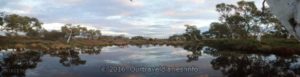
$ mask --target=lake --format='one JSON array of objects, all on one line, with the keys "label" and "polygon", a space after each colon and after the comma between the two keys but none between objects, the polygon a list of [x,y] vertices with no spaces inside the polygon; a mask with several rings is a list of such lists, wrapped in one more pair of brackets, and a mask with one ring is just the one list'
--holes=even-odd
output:
[{"label": "lake", "polygon": [[230,51],[218,51],[217,49],[204,46],[178,46],[156,45],[143,45],[139,46],[129,45],[124,46],[117,46],[95,47],[91,47],[67,49],[46,51],[40,50],[28,49],[21,51],[15,51],[12,49],[1,50],[0,55],[0,60],[1,68],[0,77],[15,77],[13,76],[28,77],[225,77],[288,77],[299,76],[300,72],[300,57],[297,55],[287,57],[285,56],[277,56],[273,54],[256,54],[242,53]]}]

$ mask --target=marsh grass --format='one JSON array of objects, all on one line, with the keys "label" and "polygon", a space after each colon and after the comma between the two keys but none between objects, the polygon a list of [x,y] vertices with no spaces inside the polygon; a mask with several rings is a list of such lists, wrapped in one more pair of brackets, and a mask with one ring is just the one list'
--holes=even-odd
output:
[{"label": "marsh grass", "polygon": [[300,54],[300,44],[297,40],[291,39],[290,40],[284,39],[265,39],[260,42],[259,42],[254,39],[246,39],[232,40],[228,40],[224,39],[222,40],[210,40],[204,41],[205,43],[205,45],[216,48],[220,51],[235,51],[247,53],[257,53],[270,54],[287,55]]},{"label": "marsh grass", "polygon": [[260,42],[259,42],[254,39],[234,39],[236,40],[228,39],[219,39],[195,41],[172,41],[164,39],[148,40],[141,40],[119,39],[93,39],[95,40],[80,39],[72,40],[69,44],[64,41],[66,40],[46,40],[37,38],[23,37],[0,37],[0,49],[15,48],[20,50],[28,48],[31,49],[41,49],[45,50],[58,49],[63,49],[75,47],[85,47],[102,46],[121,45],[119,46],[130,45],[169,45],[177,47],[180,46],[184,46],[188,45],[193,46],[193,45],[202,46],[207,46],[215,48],[219,50],[220,51],[236,51],[248,53],[254,53],[275,54],[288,55],[293,54],[300,54],[300,44],[297,40],[291,39],[290,40],[284,39],[264,39]]}]

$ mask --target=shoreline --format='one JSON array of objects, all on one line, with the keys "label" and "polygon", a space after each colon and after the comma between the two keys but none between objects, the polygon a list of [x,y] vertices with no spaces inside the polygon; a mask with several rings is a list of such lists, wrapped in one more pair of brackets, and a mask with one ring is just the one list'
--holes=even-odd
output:
[{"label": "shoreline", "polygon": [[108,39],[102,40],[104,39],[94,40],[80,39],[72,40],[69,44],[64,41],[66,40],[50,40],[36,39],[25,37],[16,37],[12,38],[6,37],[1,37],[0,40],[0,49],[6,49],[13,48],[18,50],[27,49],[32,49],[51,50],[66,49],[76,47],[81,47],[85,48],[87,47],[108,46],[117,45],[115,46],[136,45],[138,46],[143,45],[168,45],[176,47],[180,46],[181,47],[189,46],[190,47],[199,47],[208,46],[216,49],[220,51],[237,51],[245,53],[252,53],[273,54],[287,55],[296,54],[300,54],[300,43],[295,40],[279,39],[265,39],[261,41],[263,42],[259,42],[254,39],[241,39],[237,40],[225,39],[220,39],[210,40],[206,39],[198,41],[174,41],[163,39],[150,40],[146,40],[116,39],[106,40]]}]

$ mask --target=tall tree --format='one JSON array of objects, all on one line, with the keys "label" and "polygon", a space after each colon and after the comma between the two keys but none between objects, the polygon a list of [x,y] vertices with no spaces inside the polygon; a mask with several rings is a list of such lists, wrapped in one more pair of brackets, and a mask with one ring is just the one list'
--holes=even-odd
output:
[{"label": "tall tree", "polygon": [[197,40],[197,41],[201,39],[202,39],[200,32],[201,33],[200,29],[199,31],[196,26],[192,25],[185,25],[186,29],[185,31],[187,32],[185,33],[187,38],[187,40]]},{"label": "tall tree", "polygon": [[88,29],[86,33],[85,33],[88,39],[94,39],[99,37],[100,35],[101,37],[101,31],[99,30],[90,29],[89,31]]},{"label": "tall tree", "polygon": [[43,32],[44,36],[44,39],[49,40],[55,40],[64,39],[65,37],[65,33],[64,33],[60,31],[53,30],[51,31],[45,31]]},{"label": "tall tree", "polygon": [[220,22],[227,26],[231,35],[232,38],[246,38],[251,36],[255,36],[258,38],[259,38],[263,35],[271,30],[270,27],[274,27],[275,32],[277,33],[277,31],[282,31],[280,27],[276,27],[278,25],[278,21],[269,11],[265,12],[262,16],[262,11],[261,11],[258,9],[253,1],[246,1],[242,0],[242,1],[237,2],[237,5],[221,3],[216,5],[217,12],[219,12],[220,16]]},{"label": "tall tree", "polygon": [[230,32],[228,28],[227,26],[226,28],[226,25],[224,23],[214,22],[212,24],[211,22],[210,28],[208,32],[209,32],[215,36],[217,38],[226,38],[230,36]]},{"label": "tall tree", "polygon": [[176,34],[171,36],[170,35],[169,40],[176,41],[186,41],[186,37],[182,36],[184,35],[178,35]]},{"label": "tall tree", "polygon": [[75,26],[74,26],[71,24],[65,24],[62,28],[61,26],[61,31],[67,35],[65,35],[67,38],[67,43],[69,43],[71,39],[75,36],[80,35],[80,30],[81,32],[83,28],[79,25]]},{"label": "tall tree", "polygon": [[[4,13],[1,13],[0,11],[0,27],[1,27],[3,27],[4,23]],[[2,29],[0,28],[0,32]]]},{"label": "tall tree", "polygon": [[38,19],[25,16],[20,16],[16,14],[13,14],[5,16],[4,21],[5,25],[3,25],[3,29],[4,29],[9,32],[16,34],[19,32],[27,32],[39,30],[43,27],[41,27],[42,24]]},{"label": "tall tree", "polygon": [[221,3],[216,5],[216,10],[221,16],[219,18],[220,21],[226,25],[229,30],[231,34],[231,37],[234,38],[233,29],[231,28],[233,28],[231,24],[230,26],[229,22],[228,24],[226,20],[235,13],[236,12],[234,12],[237,7],[235,5],[229,4]]},{"label": "tall tree", "polygon": [[236,38],[245,37],[243,38],[247,37],[247,33],[246,28],[244,23],[245,19],[246,18],[242,17],[239,13],[234,14],[236,15],[230,16],[230,17],[226,19],[226,22],[230,25],[231,29],[231,34],[233,35],[230,35],[234,38]]}]

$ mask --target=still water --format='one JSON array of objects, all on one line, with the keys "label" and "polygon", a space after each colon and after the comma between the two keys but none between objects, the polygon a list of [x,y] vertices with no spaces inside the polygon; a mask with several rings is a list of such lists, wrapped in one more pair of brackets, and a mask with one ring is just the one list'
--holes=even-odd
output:
[{"label": "still water", "polygon": [[48,51],[28,49],[23,51],[1,50],[0,55],[0,77],[292,77],[299,76],[300,72],[300,57],[296,55],[288,57],[283,57],[270,54],[269,55],[255,54],[245,54],[236,52],[218,51],[216,49],[204,46],[168,46],[164,45],[158,46],[151,45],[139,46],[127,45],[129,46],[113,46],[101,47],[79,48],[60,50],[54,50]]}]

